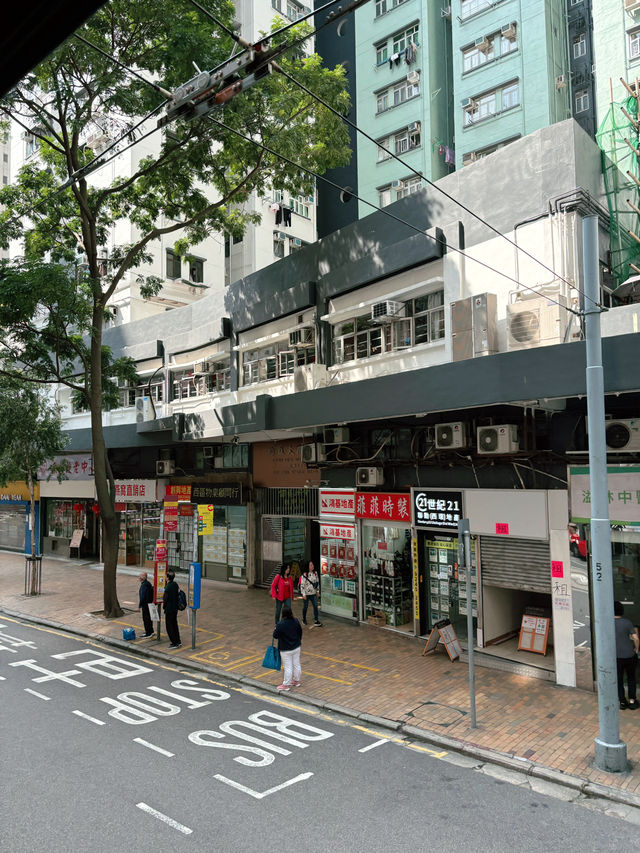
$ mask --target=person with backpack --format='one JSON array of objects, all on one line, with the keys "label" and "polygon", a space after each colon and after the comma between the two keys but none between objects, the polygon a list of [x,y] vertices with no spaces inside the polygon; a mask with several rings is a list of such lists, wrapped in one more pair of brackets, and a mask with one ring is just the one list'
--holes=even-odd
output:
[{"label": "person with backpack", "polygon": [[300,686],[301,682],[301,667],[300,663],[302,628],[298,619],[294,617],[290,605],[282,608],[282,620],[277,623],[272,636],[277,640],[284,671],[282,684],[278,685],[277,689],[281,692],[288,692],[290,688]]},{"label": "person with backpack", "polygon": [[167,583],[164,590],[163,599],[163,606],[165,613],[166,630],[170,641],[170,649],[178,648],[182,645],[179,630],[177,618],[180,607],[180,590],[175,578],[175,574],[172,570],[168,570],[166,575],[167,579]]},{"label": "person with backpack", "polygon": [[294,594],[294,585],[291,576],[291,568],[289,562],[282,565],[279,572],[275,577],[271,586],[271,596],[275,601],[275,623],[278,624],[283,607],[287,607],[291,608]]},{"label": "person with backpack", "polygon": [[306,618],[309,602],[312,603],[314,614],[314,625],[318,627],[323,626],[318,617],[318,605],[319,577],[315,569],[313,562],[310,560],[304,569],[300,578],[299,587],[303,599],[302,620],[303,624],[307,624]]}]

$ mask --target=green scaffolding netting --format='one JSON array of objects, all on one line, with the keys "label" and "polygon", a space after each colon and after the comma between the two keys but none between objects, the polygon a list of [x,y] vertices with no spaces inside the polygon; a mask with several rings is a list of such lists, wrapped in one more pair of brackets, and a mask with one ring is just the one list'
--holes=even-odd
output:
[{"label": "green scaffolding netting", "polygon": [[629,172],[640,180],[640,170],[639,159],[625,140],[629,141],[635,148],[639,149],[638,132],[634,124],[625,114],[623,109],[635,120],[638,115],[638,100],[630,95],[626,100],[612,103],[596,134],[596,140],[602,152],[602,165],[610,224],[611,271],[615,288],[636,272],[628,266],[632,263],[640,267],[640,245],[628,232],[632,231],[640,237],[640,217],[627,203],[628,199],[640,209],[640,188],[627,173]]}]

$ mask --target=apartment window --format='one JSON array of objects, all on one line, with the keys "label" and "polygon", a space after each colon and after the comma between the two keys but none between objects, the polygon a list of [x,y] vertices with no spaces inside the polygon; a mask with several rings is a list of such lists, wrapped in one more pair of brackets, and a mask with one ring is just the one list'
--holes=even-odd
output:
[{"label": "apartment window", "polygon": [[274,232],[273,243],[273,252],[275,257],[279,259],[283,258],[284,256],[285,237],[284,233]]},{"label": "apartment window", "polygon": [[420,177],[412,177],[402,181],[401,186],[396,192],[397,199],[399,199],[416,193],[421,187],[422,183]]},{"label": "apartment window", "polygon": [[501,36],[500,43],[500,56],[506,55],[518,49],[518,45],[517,38],[509,38],[505,36]]},{"label": "apartment window", "polygon": [[181,271],[182,257],[171,250],[166,250],[166,278],[174,280],[181,277]]},{"label": "apartment window", "polygon": [[376,112],[381,113],[385,111],[389,108],[389,91],[385,90],[377,95],[376,106]]},{"label": "apartment window", "polygon": [[396,156],[409,151],[409,135],[407,129],[398,134],[394,138],[394,142]]},{"label": "apartment window", "polygon": [[243,356],[243,381],[244,385],[257,383],[292,375],[296,367],[314,363],[316,359],[315,346],[296,346],[292,347],[289,341],[282,341],[262,349],[247,351]]},{"label": "apartment window", "polygon": [[586,53],[586,35],[587,34],[583,33],[573,39],[573,55],[574,59],[584,56]]},{"label": "apartment window", "polygon": [[405,2],[407,0],[377,0],[375,7],[375,17],[378,17],[395,8]]},{"label": "apartment window", "polygon": [[226,390],[230,387],[230,368],[228,362],[205,362],[202,366],[204,369],[196,374],[195,380],[198,397],[209,393],[217,393]]},{"label": "apartment window", "polygon": [[495,5],[495,0],[461,0],[461,17],[463,20],[473,15],[491,8]]},{"label": "apartment window", "polygon": [[202,283],[204,279],[203,275],[204,263],[203,259],[193,259],[189,261],[189,281],[193,283]]},{"label": "apartment window", "polygon": [[127,384],[121,385],[118,390],[118,408],[130,408],[135,406],[136,392],[134,387]]},{"label": "apartment window", "polygon": [[419,82],[413,83],[409,83],[406,79],[393,87],[393,102],[394,106],[398,105],[413,97],[419,95]]},{"label": "apartment window", "polygon": [[171,372],[171,400],[187,399],[198,396],[197,388],[193,368],[182,370]]},{"label": "apartment window", "polygon": [[295,198],[289,198],[289,207],[297,214],[306,218],[310,218],[310,210],[307,197],[300,195]]},{"label": "apartment window", "polygon": [[473,70],[489,61],[494,59],[494,49],[493,40],[491,40],[489,50],[481,50],[474,46],[470,47],[463,51],[463,72],[467,72]]},{"label": "apartment window", "polygon": [[377,161],[380,162],[389,159],[391,155],[389,149],[390,142],[389,138],[384,138],[386,139],[379,140],[378,144],[377,155]]},{"label": "apartment window", "polygon": [[575,112],[578,113],[587,111],[589,108],[589,94],[587,89],[583,89],[575,92]]},{"label": "apartment window", "polygon": [[419,29],[419,24],[415,24],[407,29],[403,32],[394,36],[393,39],[393,44],[392,53],[395,54],[405,50],[410,43],[417,44],[417,41]]},{"label": "apartment window", "polygon": [[136,387],[135,394],[136,398],[148,396],[156,403],[162,402],[164,398],[164,381],[160,375],[160,378],[156,377],[156,381],[146,382]]},{"label": "apartment window", "polygon": [[8,184],[8,176],[4,175],[3,176],[3,184],[6,185]]},{"label": "apartment window", "polygon": [[629,45],[629,55],[631,59],[640,58],[640,27],[628,33]]},{"label": "apartment window", "polygon": [[380,65],[384,63],[388,60],[388,43],[386,42],[380,45],[376,46],[376,64]]},{"label": "apartment window", "polygon": [[473,105],[465,109],[464,122],[465,126],[468,126],[496,114],[496,92],[492,92],[473,99]]},{"label": "apartment window", "polygon": [[384,207],[390,204],[392,200],[391,191],[391,186],[389,185],[379,189],[378,192],[379,195],[378,198],[379,207]]},{"label": "apartment window", "polygon": [[3,161],[4,163],[8,163],[8,155],[7,153],[3,153]]},{"label": "apartment window", "polygon": [[25,133],[25,157],[28,158],[34,155],[38,151],[39,147],[40,141],[37,137],[30,133]]},{"label": "apartment window", "polygon": [[295,3],[291,0],[287,0],[287,16],[290,20],[294,21],[303,15],[303,11],[302,7]]},{"label": "apartment window", "polygon": [[502,109],[507,110],[519,105],[519,83],[515,82],[503,88],[502,93]]}]

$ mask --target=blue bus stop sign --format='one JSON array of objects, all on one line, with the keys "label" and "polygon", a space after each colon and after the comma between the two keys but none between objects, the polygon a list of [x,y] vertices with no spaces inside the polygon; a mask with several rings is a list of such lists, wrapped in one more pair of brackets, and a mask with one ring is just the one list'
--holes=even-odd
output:
[{"label": "blue bus stop sign", "polygon": [[200,608],[201,590],[201,564],[198,562],[191,562],[189,566],[188,604],[189,609],[196,610]]}]

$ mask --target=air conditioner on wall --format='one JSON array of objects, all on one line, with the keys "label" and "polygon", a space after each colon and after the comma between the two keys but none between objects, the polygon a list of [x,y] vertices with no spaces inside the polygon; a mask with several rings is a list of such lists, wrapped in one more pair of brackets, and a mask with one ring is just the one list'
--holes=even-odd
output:
[{"label": "air conditioner on wall", "polygon": [[485,53],[489,52],[491,45],[490,40],[485,36],[475,39],[475,48]]},{"label": "air conditioner on wall", "polygon": [[617,420],[606,421],[605,426],[605,439],[607,452],[614,453],[640,451],[640,419],[621,419]]},{"label": "air conditioner on wall", "polygon": [[405,305],[401,302],[387,300],[382,302],[376,303],[372,305],[371,314],[372,321],[379,322],[385,322],[392,319],[401,318],[405,316]]},{"label": "air conditioner on wall", "polygon": [[326,461],[326,454],[324,445],[320,444],[308,444],[300,446],[300,457],[302,462],[307,464],[312,463],[322,462]]},{"label": "air conditioner on wall", "polygon": [[361,467],[356,469],[356,486],[373,486],[382,485],[384,482],[384,472],[382,468],[370,467]]},{"label": "air conditioner on wall", "polygon": [[172,475],[175,473],[175,462],[172,460],[160,460],[156,462],[156,475],[160,477],[164,477]]},{"label": "air conditioner on wall", "polygon": [[515,350],[560,343],[564,341],[569,319],[566,297],[559,294],[551,299],[543,298],[522,299],[507,305],[508,350]]},{"label": "air conditioner on wall", "polygon": [[323,429],[323,440],[325,444],[342,444],[349,441],[349,429],[345,427],[333,427]]},{"label": "air conditioner on wall", "polygon": [[461,100],[461,105],[464,110],[473,110],[476,106],[476,102],[473,98],[469,97]]},{"label": "air conditioner on wall", "polygon": [[453,449],[462,448],[467,446],[467,431],[465,422],[453,422],[436,425],[435,432],[435,445],[436,449]]},{"label": "air conditioner on wall", "polygon": [[313,327],[304,327],[289,333],[289,346],[312,346],[315,342],[315,331]]},{"label": "air conditioner on wall", "polygon": [[499,425],[497,426],[486,426],[477,428],[477,453],[486,455],[511,453],[519,451],[519,442],[518,438],[517,427],[513,425]]},{"label": "air conditioner on wall", "polygon": [[135,403],[136,423],[140,423],[152,420],[154,419],[154,415],[152,402],[149,396],[136,397]]},{"label": "air conditioner on wall", "polygon": [[501,26],[501,35],[506,38],[513,41],[516,37],[517,29],[517,22],[514,21],[509,24]]},{"label": "air conditioner on wall", "polygon": [[417,133],[421,130],[421,125],[420,121],[416,121],[411,123],[408,127],[408,131],[410,134]]},{"label": "air conditioner on wall", "polygon": [[556,89],[561,89],[566,87],[567,81],[566,74],[556,76],[555,81]]},{"label": "air conditioner on wall", "polygon": [[413,70],[407,74],[406,79],[408,83],[413,85],[419,83],[420,79],[420,71]]}]

